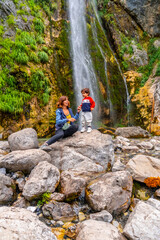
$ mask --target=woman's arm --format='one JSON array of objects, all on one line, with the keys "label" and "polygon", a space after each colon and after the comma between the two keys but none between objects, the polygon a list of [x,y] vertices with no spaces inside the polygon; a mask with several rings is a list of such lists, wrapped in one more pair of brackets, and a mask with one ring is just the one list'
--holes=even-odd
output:
[{"label": "woman's arm", "polygon": [[66,117],[66,119],[61,119],[61,113],[59,109],[57,109],[56,112],[56,124],[59,125],[64,124],[68,121]]},{"label": "woman's arm", "polygon": [[76,119],[76,121],[79,117],[79,113],[78,111],[74,117],[74,115],[71,108],[69,108],[69,110],[71,117]]}]

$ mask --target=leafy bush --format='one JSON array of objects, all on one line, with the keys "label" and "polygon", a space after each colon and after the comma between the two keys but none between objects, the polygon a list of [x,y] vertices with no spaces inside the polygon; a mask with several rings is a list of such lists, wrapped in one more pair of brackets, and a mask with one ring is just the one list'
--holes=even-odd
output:
[{"label": "leafy bush", "polygon": [[36,43],[43,44],[45,43],[44,39],[40,36],[38,34],[36,41],[38,42]]},{"label": "leafy bush", "polygon": [[39,59],[37,55],[33,52],[32,51],[29,57],[30,61],[37,63],[39,63]]},{"label": "leafy bush", "polygon": [[38,54],[38,56],[41,62],[44,63],[48,62],[48,54],[46,52],[42,51],[41,50]]},{"label": "leafy bush", "polygon": [[34,22],[35,31],[41,34],[44,33],[44,25],[41,19],[37,18],[36,18]]},{"label": "leafy bush", "polygon": [[7,21],[7,22],[9,26],[13,26],[15,23],[15,19],[14,15],[9,15]]}]

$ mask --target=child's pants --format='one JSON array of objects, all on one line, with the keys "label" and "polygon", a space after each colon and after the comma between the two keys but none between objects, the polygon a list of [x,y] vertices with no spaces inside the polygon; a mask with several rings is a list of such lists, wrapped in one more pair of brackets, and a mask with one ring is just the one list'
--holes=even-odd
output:
[{"label": "child's pants", "polygon": [[92,112],[82,112],[81,120],[82,126],[82,127],[86,127],[84,126],[87,125],[87,127],[91,127],[92,117]]}]

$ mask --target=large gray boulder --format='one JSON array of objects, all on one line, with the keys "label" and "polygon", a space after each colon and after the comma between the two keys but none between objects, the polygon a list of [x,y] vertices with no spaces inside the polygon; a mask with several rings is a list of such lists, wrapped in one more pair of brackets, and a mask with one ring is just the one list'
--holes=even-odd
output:
[{"label": "large gray boulder", "polygon": [[38,148],[38,141],[37,134],[35,130],[31,128],[26,128],[24,129],[19,131],[12,134],[8,137],[8,141],[10,146],[10,149],[13,151],[20,150],[24,150]]},{"label": "large gray boulder", "polygon": [[114,161],[114,150],[113,146],[112,137],[108,135],[103,134],[96,130],[93,130],[90,134],[77,132],[74,136],[62,140],[51,145],[52,151],[48,153],[51,155],[52,163],[61,170],[67,170],[72,169],[80,171],[101,172],[107,169],[108,165],[113,165]]},{"label": "large gray boulder", "polygon": [[77,234],[76,240],[125,240],[126,238],[120,233],[116,227],[109,223],[100,221],[92,220],[86,220],[79,224],[77,230]]},{"label": "large gray boulder", "polygon": [[93,210],[97,211],[106,210],[111,213],[118,214],[125,211],[129,206],[131,201],[132,188],[133,184],[132,178],[130,174],[128,172],[124,171],[117,171],[119,172],[107,173],[97,179],[90,182],[86,189],[86,198],[89,204],[92,208]]},{"label": "large gray boulder", "polygon": [[149,204],[139,201],[136,206],[134,210],[130,215],[128,220],[125,226],[124,231],[125,236],[131,240],[139,239],[142,240],[156,240],[160,239],[160,211],[158,210],[154,207]]},{"label": "large gray boulder", "polygon": [[0,210],[0,239],[5,240],[30,240],[28,239],[37,240],[57,240],[57,239],[53,233],[51,232],[50,228],[46,226],[43,222],[41,222],[35,214],[27,210],[22,208],[8,207],[1,207]]},{"label": "large gray boulder", "polygon": [[49,154],[48,154],[42,150],[38,149],[29,149],[31,150],[15,151],[14,151],[4,156],[0,157],[0,168],[4,167],[5,168],[9,170],[14,172],[17,171],[22,171],[28,173],[30,173],[33,168],[40,162],[44,161],[51,162],[51,158]]},{"label": "large gray boulder", "polygon": [[10,177],[6,176],[5,175],[0,173],[0,204],[5,204],[13,200],[13,197],[15,185],[13,182],[13,181]]},{"label": "large gray boulder", "polygon": [[150,135],[148,131],[143,129],[142,128],[138,126],[139,127],[125,127],[117,128],[115,134],[121,136],[125,138],[148,138]]},{"label": "large gray boulder", "polygon": [[44,193],[47,192],[54,192],[59,183],[60,178],[60,174],[58,169],[56,167],[49,163],[45,161],[44,162],[40,162],[32,171],[24,187],[22,195],[28,200],[31,200],[38,197]]},{"label": "large gray boulder", "polygon": [[156,177],[160,176],[160,161],[158,158],[150,157],[152,156],[142,155],[136,155],[136,156],[129,160],[129,161],[126,166],[128,171],[129,171],[135,181],[136,180],[142,182],[144,182],[145,179],[149,177]]}]

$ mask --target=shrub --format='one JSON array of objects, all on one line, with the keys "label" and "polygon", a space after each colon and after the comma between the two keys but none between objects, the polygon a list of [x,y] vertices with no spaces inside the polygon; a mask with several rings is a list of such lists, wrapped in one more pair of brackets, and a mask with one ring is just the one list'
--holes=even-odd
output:
[{"label": "shrub", "polygon": [[42,51],[38,53],[38,56],[41,62],[44,63],[48,62],[48,54],[46,52]]},{"label": "shrub", "polygon": [[44,39],[40,36],[38,34],[36,41],[38,42],[36,43],[43,44],[45,43]]},{"label": "shrub", "polygon": [[42,21],[40,19],[36,18],[36,20],[34,22],[35,31],[42,34],[43,32],[44,34],[44,25]]},{"label": "shrub", "polygon": [[15,23],[15,19],[14,15],[9,15],[7,21],[7,22],[9,26],[13,26]]},{"label": "shrub", "polygon": [[39,63],[39,59],[37,55],[33,52],[32,51],[29,57],[30,61],[32,61],[36,63]]}]

